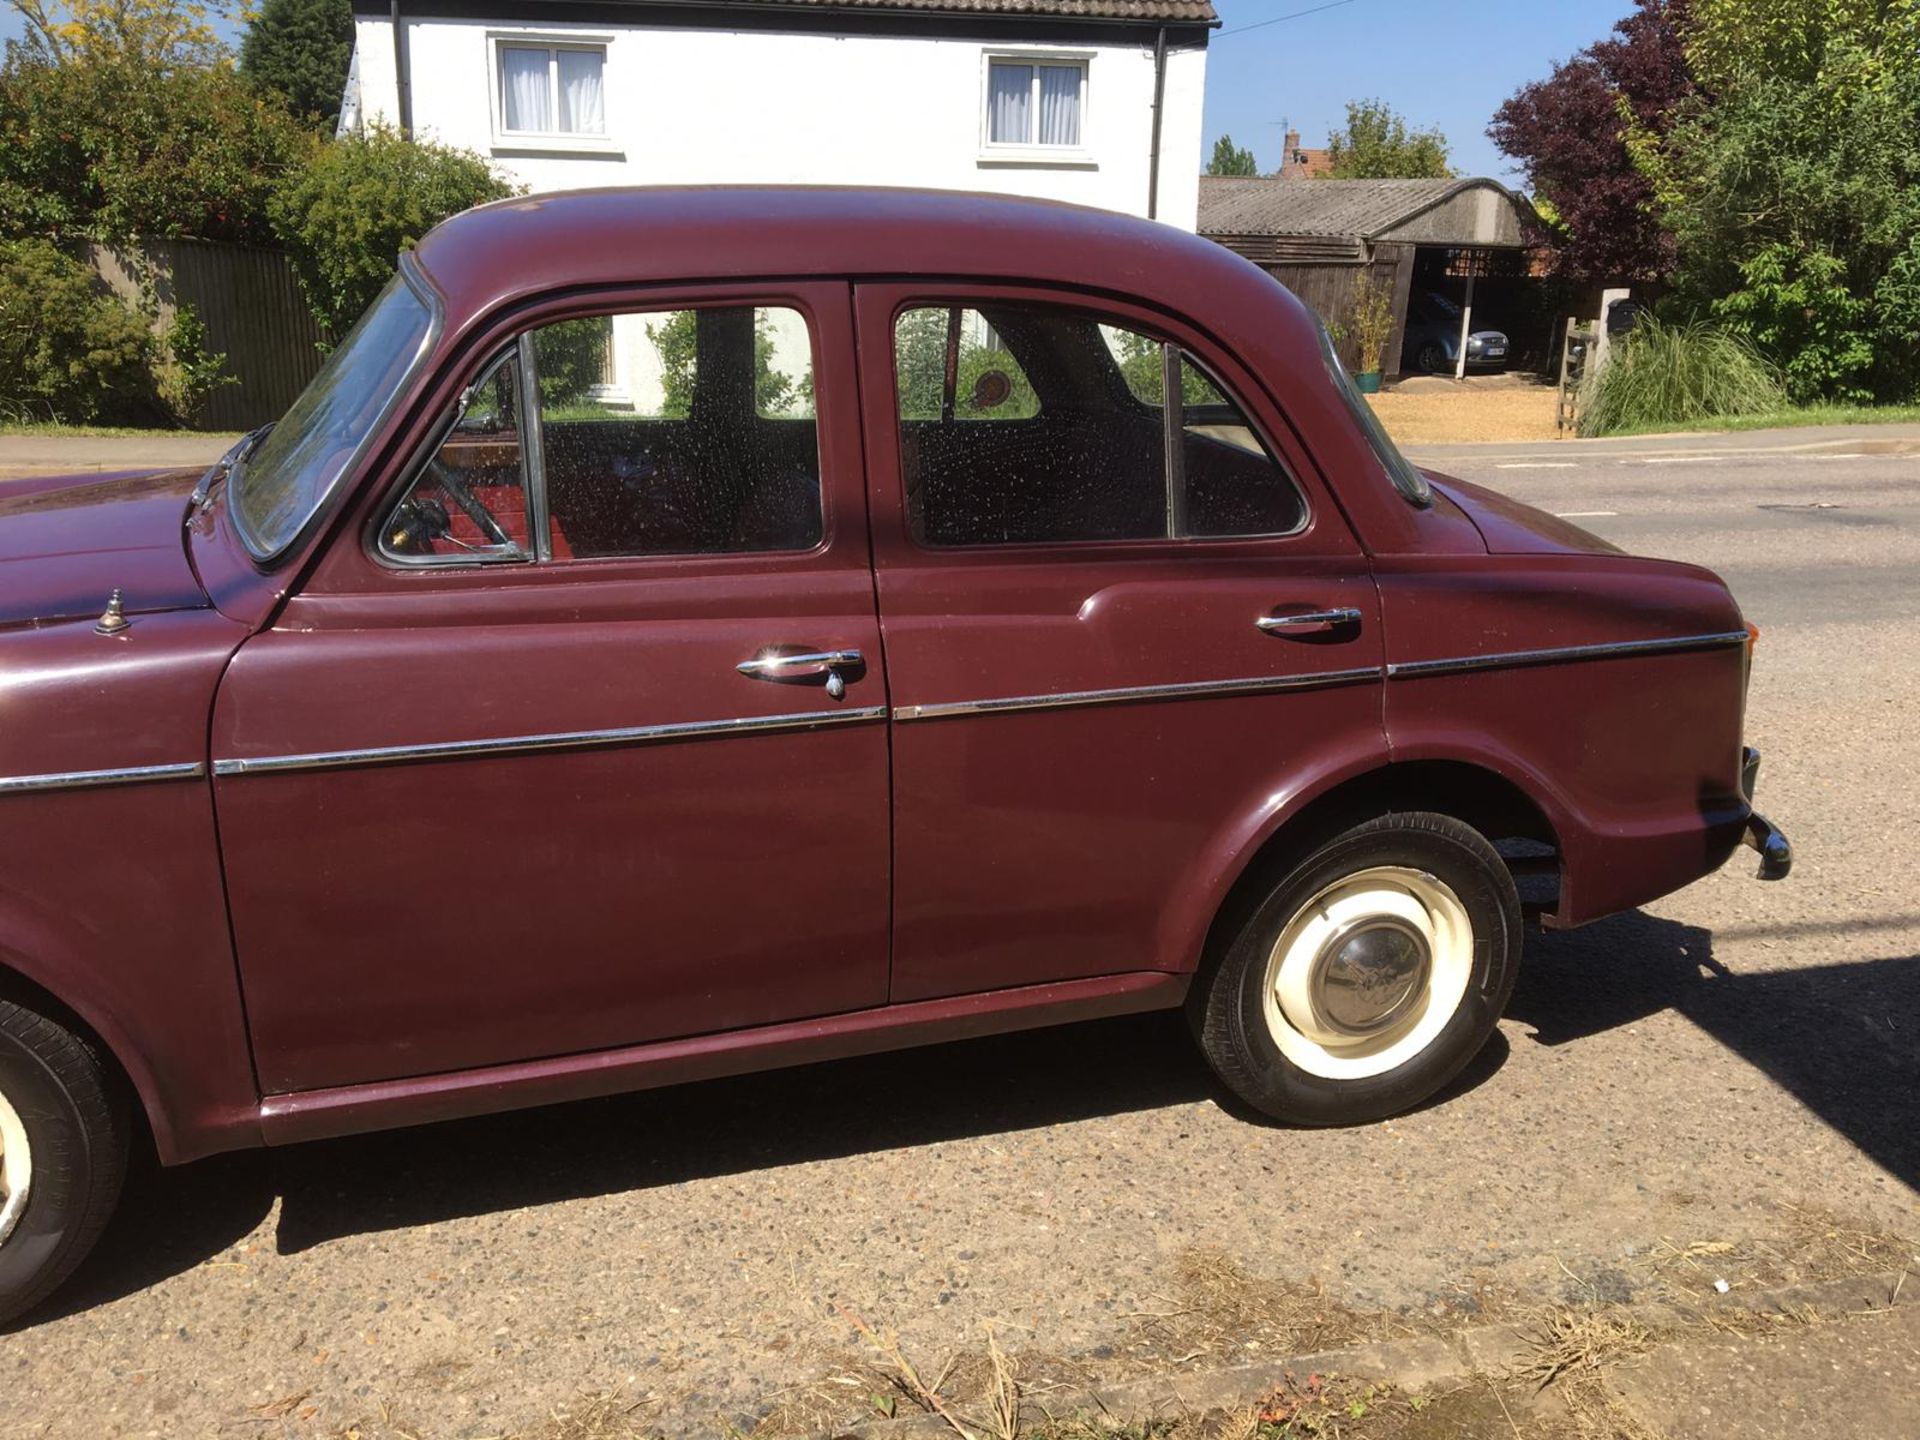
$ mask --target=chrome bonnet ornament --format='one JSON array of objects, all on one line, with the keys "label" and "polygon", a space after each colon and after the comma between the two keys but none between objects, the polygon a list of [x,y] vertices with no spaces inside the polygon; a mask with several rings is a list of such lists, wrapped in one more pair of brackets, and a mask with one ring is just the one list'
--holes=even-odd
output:
[{"label": "chrome bonnet ornament", "polygon": [[98,635],[115,635],[129,628],[131,623],[124,613],[122,591],[117,587],[112,590],[105,609],[93,628]]}]

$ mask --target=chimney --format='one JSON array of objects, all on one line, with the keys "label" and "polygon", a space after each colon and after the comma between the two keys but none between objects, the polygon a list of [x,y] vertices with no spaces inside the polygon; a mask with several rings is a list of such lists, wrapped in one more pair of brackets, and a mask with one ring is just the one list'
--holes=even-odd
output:
[{"label": "chimney", "polygon": [[1286,133],[1282,161],[1278,176],[1283,180],[1303,178],[1305,161],[1300,148],[1300,136],[1298,130],[1290,129]]}]

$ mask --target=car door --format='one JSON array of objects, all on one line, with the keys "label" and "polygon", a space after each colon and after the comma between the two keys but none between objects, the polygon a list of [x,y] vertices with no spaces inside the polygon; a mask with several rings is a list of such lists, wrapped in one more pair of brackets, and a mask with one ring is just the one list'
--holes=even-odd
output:
[{"label": "car door", "polygon": [[1110,300],[1032,289],[887,284],[857,290],[876,568],[894,728],[895,926],[892,996],[895,1002],[1044,982],[1190,967],[1235,856],[1315,774],[1384,751],[1378,600],[1362,550],[1269,400],[1228,357],[1179,321]]},{"label": "car door", "polygon": [[887,996],[888,782],[883,688],[866,529],[846,286],[691,292],[560,314],[495,339],[447,388],[447,418],[338,536],[304,588],[236,657],[217,700],[212,739],[217,807],[241,974],[263,1089],[275,1094],[531,1060],[875,1006]]}]

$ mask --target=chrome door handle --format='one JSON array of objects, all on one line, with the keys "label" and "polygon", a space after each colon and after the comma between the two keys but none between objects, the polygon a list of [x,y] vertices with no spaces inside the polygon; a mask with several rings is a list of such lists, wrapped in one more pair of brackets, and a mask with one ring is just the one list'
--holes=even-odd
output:
[{"label": "chrome door handle", "polygon": [[752,678],[773,681],[794,681],[825,675],[827,694],[834,699],[840,699],[845,694],[845,679],[840,671],[861,671],[865,665],[863,653],[856,649],[789,653],[766,653],[739,663],[736,668],[742,674]]},{"label": "chrome door handle", "polygon": [[1358,625],[1363,617],[1358,608],[1343,608],[1282,615],[1258,617],[1255,622],[1257,628],[1267,633],[1290,629]]}]

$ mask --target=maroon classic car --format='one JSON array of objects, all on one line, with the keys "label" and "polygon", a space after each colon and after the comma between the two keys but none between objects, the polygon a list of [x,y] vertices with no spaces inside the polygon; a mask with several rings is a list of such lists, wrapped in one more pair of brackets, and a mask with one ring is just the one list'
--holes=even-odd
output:
[{"label": "maroon classic car", "polygon": [[1753,635],[1721,580],[1697,567],[1632,557],[1556,518],[1409,466],[1357,398],[1312,314],[1250,263],[1174,228],[1045,202],[898,191],[712,189],[582,193],[500,201],[428,235],[288,414],[207,471],[13,482],[0,501],[0,1315],[29,1308],[74,1266],[106,1222],[134,1138],[173,1164],[230,1148],[301,1140],[1095,1016],[1183,1006],[1220,1080],[1254,1109],[1287,1122],[1334,1125],[1390,1115],[1433,1095],[1486,1042],[1516,977],[1525,891],[1548,925],[1573,926],[1683,887],[1751,843],[1766,877],[1787,872],[1786,842],[1754,812],[1741,724]]}]

